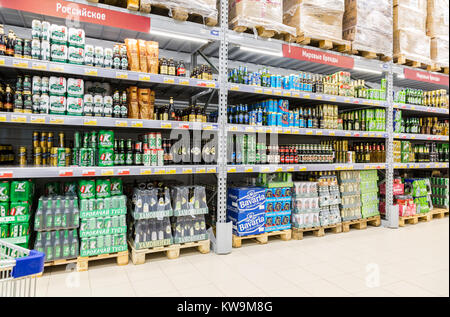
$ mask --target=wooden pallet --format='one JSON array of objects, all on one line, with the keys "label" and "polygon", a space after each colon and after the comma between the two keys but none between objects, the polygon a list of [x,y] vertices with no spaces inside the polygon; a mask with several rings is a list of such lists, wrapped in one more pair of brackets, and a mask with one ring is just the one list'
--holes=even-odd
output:
[{"label": "wooden pallet", "polygon": [[41,277],[43,274],[45,270],[45,267],[55,266],[71,264],[72,263],[77,263],[77,258],[73,258],[71,259],[62,259],[51,261],[44,262],[44,271],[41,273],[36,275],[37,277]]},{"label": "wooden pallet", "polygon": [[433,214],[430,212],[427,213],[423,214],[418,214],[410,216],[403,217],[399,217],[399,227],[403,227],[407,224],[416,224],[420,221],[424,221],[427,222],[433,219]]},{"label": "wooden pallet", "polygon": [[360,56],[369,59],[375,59],[387,62],[392,60],[392,57],[390,56],[385,55],[381,53],[372,52],[372,51],[361,50],[357,50],[352,47],[352,49],[350,52],[350,54]]},{"label": "wooden pallet", "polygon": [[351,53],[351,42],[346,40],[326,39],[314,36],[309,36],[305,34],[298,36],[294,36],[290,34],[285,34],[284,40],[291,43],[295,43],[303,45],[307,45],[320,48],[320,49],[337,51],[343,53]]},{"label": "wooden pallet", "polygon": [[377,227],[381,225],[381,217],[379,216],[376,216],[372,217],[364,218],[348,221],[342,222],[342,226],[343,232],[349,232],[351,227],[359,230],[368,228],[367,227],[367,225],[369,225]]},{"label": "wooden pallet", "polygon": [[338,224],[324,226],[308,228],[293,228],[292,231],[292,239],[297,240],[302,240],[304,235],[304,233],[311,232],[314,236],[319,237],[325,236],[325,232],[328,230],[332,232],[333,233],[341,233],[342,231],[342,224],[340,223]]},{"label": "wooden pallet", "polygon": [[397,64],[409,66],[414,68],[418,68],[425,69],[432,68],[432,65],[425,63],[413,60],[414,59],[410,59],[406,56],[402,54],[396,54],[398,55],[394,55],[394,63],[398,63]]},{"label": "wooden pallet", "polygon": [[88,269],[88,265],[90,261],[101,260],[109,258],[116,258],[117,260],[117,265],[121,265],[120,266],[129,264],[128,263],[128,251],[121,251],[123,252],[110,253],[106,254],[102,254],[94,256],[86,257],[78,257],[77,262],[77,270],[78,272],[87,271]]},{"label": "wooden pallet", "polygon": [[[276,36],[282,34],[273,30],[269,30],[261,26],[256,26],[255,28],[258,36],[265,38],[272,38]],[[232,30],[239,33],[243,33],[249,31],[250,33],[254,33],[253,29],[245,26],[236,25],[238,26],[233,27]]]},{"label": "wooden pallet", "polygon": [[[142,5],[141,3],[139,10],[140,12],[145,13],[150,13],[150,12],[166,16],[170,16],[171,11],[171,17],[176,20],[181,21],[190,21],[205,24],[208,26],[216,26],[218,22],[217,18],[213,17],[204,17],[199,13],[189,13],[189,10],[180,7],[176,8],[171,8],[163,4],[149,5]],[[131,10],[136,10],[138,9],[131,8]]]},{"label": "wooden pallet", "polygon": [[449,209],[441,208],[434,208],[431,212],[432,219],[433,218],[441,219],[444,218],[446,214],[449,214]]},{"label": "wooden pallet", "polygon": [[427,66],[427,71],[438,72],[444,73],[445,74],[449,74],[449,67],[440,66],[437,64],[433,63],[433,64]]},{"label": "wooden pallet", "polygon": [[129,241],[129,245],[131,249],[131,260],[133,264],[137,265],[145,263],[146,254],[165,252],[168,259],[174,259],[178,258],[180,254],[180,250],[186,248],[191,248],[196,247],[199,252],[203,254],[206,254],[210,252],[210,239],[193,242],[189,242],[180,244],[175,244],[167,246],[157,247],[145,249],[135,249],[133,245]]},{"label": "wooden pallet", "polygon": [[267,244],[268,242],[268,238],[271,236],[280,236],[281,240],[286,241],[291,240],[292,236],[292,231],[293,230],[289,229],[288,230],[274,231],[270,232],[266,232],[261,234],[245,236],[240,237],[233,234],[232,239],[232,247],[236,248],[240,248],[242,245],[242,240],[253,239],[255,239],[258,243],[263,244]]}]

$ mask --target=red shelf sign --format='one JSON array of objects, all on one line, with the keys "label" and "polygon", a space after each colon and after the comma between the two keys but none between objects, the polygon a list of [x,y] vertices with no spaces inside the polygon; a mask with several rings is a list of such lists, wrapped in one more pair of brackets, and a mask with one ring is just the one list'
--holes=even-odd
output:
[{"label": "red shelf sign", "polygon": [[339,67],[348,68],[352,69],[354,66],[354,62],[353,58],[329,53],[322,52],[314,50],[283,44],[283,57],[285,57],[305,61],[323,64]]},{"label": "red shelf sign", "polygon": [[4,7],[9,9],[25,11],[43,15],[67,19],[67,22],[73,22],[78,20],[82,22],[91,23],[118,28],[148,33],[150,30],[150,18],[143,16],[120,12],[88,5],[59,0],[47,0],[43,1],[27,0],[0,0],[0,7]]},{"label": "red shelf sign", "polygon": [[405,79],[407,79],[426,82],[437,84],[447,86],[449,85],[449,77],[445,75],[441,75],[429,73],[428,72],[418,71],[407,68],[405,68],[404,71],[404,75]]}]

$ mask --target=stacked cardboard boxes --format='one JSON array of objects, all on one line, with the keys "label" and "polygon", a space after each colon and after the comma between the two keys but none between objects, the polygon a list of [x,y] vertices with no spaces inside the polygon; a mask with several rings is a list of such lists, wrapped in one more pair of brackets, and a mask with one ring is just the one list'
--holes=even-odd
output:
[{"label": "stacked cardboard boxes", "polygon": [[449,1],[445,0],[427,0],[427,15],[426,24],[427,34],[431,39],[431,60],[440,67],[449,67]]}]

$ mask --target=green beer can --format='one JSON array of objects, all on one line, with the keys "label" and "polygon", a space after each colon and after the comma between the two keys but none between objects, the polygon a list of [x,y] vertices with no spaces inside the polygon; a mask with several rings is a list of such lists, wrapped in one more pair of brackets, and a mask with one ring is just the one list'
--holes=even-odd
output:
[{"label": "green beer can", "polygon": [[110,130],[100,130],[98,136],[98,147],[101,148],[105,149],[105,148],[109,149],[113,148],[114,144],[114,132]]},{"label": "green beer can", "polygon": [[95,196],[95,180],[79,180],[78,183],[78,195],[80,199],[85,199],[94,198]]},{"label": "green beer can", "polygon": [[97,248],[102,248],[104,247],[104,243],[105,237],[103,236],[98,236],[97,239]]},{"label": "green beer can", "polygon": [[81,140],[81,133],[79,131],[75,131],[74,134],[74,148],[80,148],[82,147]]},{"label": "green beer can", "polygon": [[111,148],[100,148],[98,152],[98,157],[99,159],[98,166],[105,167],[114,166],[114,150]]},{"label": "green beer can", "polygon": [[82,240],[81,238],[80,250],[85,251],[89,249],[89,239],[87,238],[83,238]]},{"label": "green beer can", "polygon": [[3,181],[1,182],[0,183],[0,202],[8,202],[10,198],[10,183],[7,181]]},{"label": "green beer can", "polygon": [[57,166],[62,167],[66,166],[66,149],[64,148],[57,148]]},{"label": "green beer can", "polygon": [[0,227],[0,238],[6,238],[8,237],[9,225],[7,224],[1,224]]},{"label": "green beer can", "polygon": [[[110,180],[106,179],[97,179],[96,182],[96,196],[97,198],[101,198],[110,197],[111,195],[111,184]],[[105,209],[103,208],[98,208],[101,209]]]},{"label": "green beer can", "polygon": [[104,220],[104,228],[107,229],[112,228],[112,217],[105,217]]},{"label": "green beer can", "polygon": [[123,191],[122,180],[121,178],[111,178],[111,187],[110,192],[111,196],[114,196],[121,195]]},{"label": "green beer can", "polygon": [[96,148],[97,146],[97,132],[95,131],[93,131],[89,133],[89,147],[92,148]]}]

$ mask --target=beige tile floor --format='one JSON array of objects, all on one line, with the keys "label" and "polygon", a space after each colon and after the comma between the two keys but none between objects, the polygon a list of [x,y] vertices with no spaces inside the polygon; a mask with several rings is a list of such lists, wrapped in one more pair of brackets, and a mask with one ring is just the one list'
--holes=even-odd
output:
[{"label": "beige tile floor", "polygon": [[242,248],[233,250],[230,255],[201,254],[195,251],[183,250],[179,259],[169,260],[163,255],[150,255],[144,265],[117,266],[113,259],[90,262],[88,271],[77,273],[70,268],[60,267],[49,268],[38,281],[38,296],[157,296],[161,297],[178,296],[344,296],[449,296],[449,217],[425,223],[420,223],[395,230],[391,229],[370,227],[366,230],[352,230],[348,233],[328,234],[322,238],[307,236],[301,241],[270,240],[268,244],[244,243]]}]

